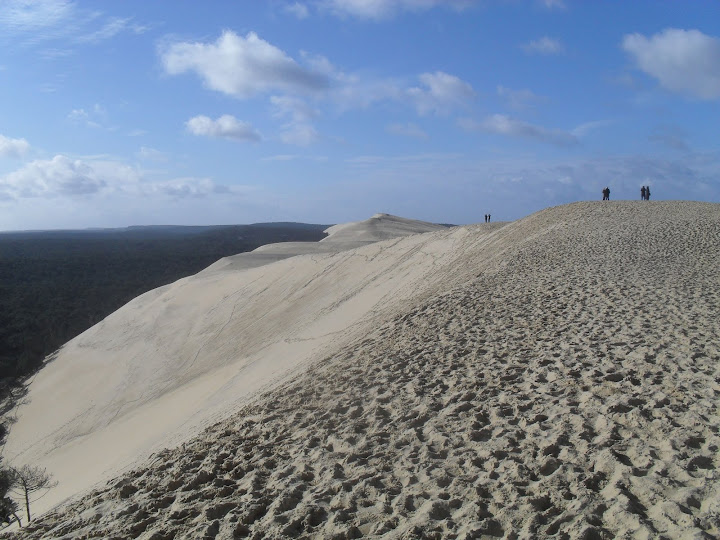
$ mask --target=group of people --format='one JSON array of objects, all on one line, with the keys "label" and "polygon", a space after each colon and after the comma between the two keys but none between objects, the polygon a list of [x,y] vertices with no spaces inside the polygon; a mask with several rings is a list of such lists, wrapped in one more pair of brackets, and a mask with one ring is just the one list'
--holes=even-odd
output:
[{"label": "group of people", "polygon": [[[650,200],[650,186],[641,186],[641,200]],[[610,200],[610,187],[605,187],[602,191],[603,196],[603,200]],[[488,220],[488,216],[486,216],[486,223]]]},{"label": "group of people", "polygon": [[491,215],[489,214],[485,214],[485,223],[489,223],[491,218]]}]

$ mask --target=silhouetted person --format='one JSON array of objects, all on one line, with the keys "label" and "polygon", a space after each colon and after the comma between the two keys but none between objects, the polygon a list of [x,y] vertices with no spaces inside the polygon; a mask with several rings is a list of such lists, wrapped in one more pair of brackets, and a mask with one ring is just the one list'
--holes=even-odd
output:
[{"label": "silhouetted person", "polygon": [[650,188],[648,185],[646,188],[646,199],[644,199],[650,201]]},{"label": "silhouetted person", "polygon": [[609,200],[610,195],[610,191],[609,187],[605,187],[602,192],[603,194],[603,200]]},{"label": "silhouetted person", "polygon": [[488,221],[488,215],[486,214],[485,213],[484,218],[485,223],[489,222]]},{"label": "silhouetted person", "polygon": [[489,224],[491,220],[491,216],[489,213],[488,215],[488,222]]},{"label": "silhouetted person", "polygon": [[646,188],[647,187],[643,186],[641,188],[641,200],[646,200]]}]

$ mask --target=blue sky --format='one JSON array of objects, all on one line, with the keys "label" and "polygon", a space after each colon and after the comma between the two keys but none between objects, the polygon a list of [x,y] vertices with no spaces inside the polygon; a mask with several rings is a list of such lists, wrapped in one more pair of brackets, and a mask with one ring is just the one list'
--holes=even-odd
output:
[{"label": "blue sky", "polygon": [[47,0],[0,0],[0,230],[106,227],[153,224],[212,224],[290,221],[333,223],[364,219],[379,211],[432,222],[475,223],[489,212],[494,220],[515,219],[546,207],[578,200],[600,199],[602,187],[610,186],[612,199],[639,199],[640,185],[651,185],[653,198],[720,201],[720,2],[530,0],[252,0],[201,2],[184,0],[103,2]]}]

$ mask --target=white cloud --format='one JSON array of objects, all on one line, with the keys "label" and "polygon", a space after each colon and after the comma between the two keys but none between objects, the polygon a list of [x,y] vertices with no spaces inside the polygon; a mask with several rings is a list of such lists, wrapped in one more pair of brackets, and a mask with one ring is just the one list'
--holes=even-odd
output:
[{"label": "white cloud", "polygon": [[532,41],[526,44],[522,45],[522,47],[527,53],[531,54],[554,55],[560,54],[564,52],[564,47],[560,41],[556,39],[545,36],[537,40]]},{"label": "white cloud", "polygon": [[562,9],[566,8],[564,0],[540,0],[541,3],[545,8],[550,9]]},{"label": "white cloud", "polygon": [[124,31],[142,32],[147,28],[133,23],[131,18],[105,18],[101,12],[81,8],[77,2],[70,0],[0,0],[0,36],[9,37],[15,41],[25,44],[36,44],[50,40],[63,40],[76,43],[95,43],[109,39]]},{"label": "white cloud", "polygon": [[288,4],[284,7],[285,12],[290,14],[301,20],[307,18],[309,15],[309,11],[308,7],[304,4],[300,2],[293,2],[295,3]]},{"label": "white cloud", "polygon": [[76,198],[105,195],[113,196],[120,195],[136,198],[143,198],[154,195],[162,195],[174,198],[201,197],[215,193],[223,193],[229,191],[228,187],[216,184],[209,178],[180,178],[156,181],[149,180],[141,170],[121,162],[95,157],[75,159],[62,155],[57,155],[49,160],[36,160],[11,173],[0,177],[0,199],[17,200],[31,198],[41,198],[50,199],[59,197]]},{"label": "white cloud", "polygon": [[428,139],[428,134],[417,125],[413,123],[400,124],[400,123],[386,125],[386,132],[396,135],[421,139]]},{"label": "white cloud", "polygon": [[280,118],[289,118],[289,122],[285,123],[282,127],[282,131],[280,137],[281,141],[287,144],[292,144],[300,146],[307,146],[318,140],[319,136],[317,131],[310,121],[319,116],[319,111],[311,107],[303,100],[299,98],[290,96],[271,96],[270,100],[273,107],[273,116]]},{"label": "white cloud", "polygon": [[67,117],[71,122],[85,125],[94,128],[104,128],[112,130],[115,128],[107,127],[108,114],[105,108],[101,105],[96,103],[88,110],[81,108],[72,110]]},{"label": "white cloud", "polygon": [[111,38],[124,31],[129,30],[139,34],[143,32],[146,28],[138,25],[132,24],[132,18],[120,18],[116,17],[108,20],[101,28],[79,36],[75,39],[79,43],[97,43]]},{"label": "white cloud", "polygon": [[244,37],[238,35],[227,29],[214,43],[191,43],[183,42],[170,44],[160,55],[167,73],[174,75],[190,72],[195,72],[208,88],[239,98],[247,98],[269,91],[278,90],[296,92],[310,92],[322,89],[329,84],[325,75],[303,67],[284,52],[251,32]]},{"label": "white cloud", "polygon": [[148,161],[160,162],[164,162],[168,161],[168,155],[165,153],[153,148],[143,146],[137,153],[137,155],[140,159]]},{"label": "white cloud", "polygon": [[302,123],[296,124],[292,123],[284,126],[280,136],[281,141],[285,143],[300,146],[309,146],[318,140],[319,136],[316,130],[312,125]]},{"label": "white cloud", "polygon": [[29,151],[30,147],[29,143],[24,139],[13,139],[0,135],[0,157],[10,157],[14,158],[21,157]]},{"label": "white cloud", "polygon": [[690,149],[687,141],[687,133],[678,126],[670,125],[659,125],[654,128],[649,138],[650,141],[657,143],[676,150],[687,151]]},{"label": "white cloud", "polygon": [[407,90],[407,95],[413,99],[420,114],[423,115],[431,112],[438,113],[443,113],[454,107],[464,105],[476,95],[472,86],[453,75],[438,71],[434,73],[422,73],[419,78],[424,87],[414,87]]},{"label": "white cloud", "polygon": [[173,198],[204,197],[214,193],[224,192],[228,189],[217,185],[211,180],[207,178],[200,178],[189,177],[185,178],[179,178],[155,183],[147,185],[147,191],[161,194],[173,197]]},{"label": "white cloud", "polygon": [[658,80],[662,86],[671,91],[690,96],[708,100],[720,99],[720,39],[706,35],[697,30],[667,29],[649,38],[637,33],[626,35],[622,43],[623,49],[632,56],[640,69]]},{"label": "white cloud", "polygon": [[571,132],[571,134],[577,137],[584,137],[590,132],[594,130],[612,125],[614,122],[614,120],[599,120],[597,121],[592,121],[584,123],[575,128]]},{"label": "white cloud", "polygon": [[389,18],[400,12],[421,12],[437,7],[448,7],[456,9],[461,9],[477,2],[477,0],[321,0],[320,7],[338,16],[351,16],[366,19],[373,19],[377,20]]},{"label": "white cloud", "polygon": [[0,178],[0,193],[4,193],[12,198],[22,198],[67,195],[82,195],[96,193],[107,184],[93,167],[79,160],[73,160],[61,155],[56,155],[52,160],[37,160],[29,163],[20,169]]},{"label": "white cloud", "polygon": [[537,95],[527,89],[515,90],[499,85],[497,87],[497,94],[507,102],[509,106],[515,109],[524,109],[546,100],[546,98]]},{"label": "white cloud", "polygon": [[274,108],[273,115],[277,117],[282,117],[289,116],[296,122],[303,122],[308,121],[319,116],[319,111],[311,107],[303,100],[299,98],[291,96],[271,96],[270,101]]},{"label": "white cloud", "polygon": [[55,27],[71,19],[75,11],[76,7],[74,2],[65,0],[3,0],[0,4],[0,27],[11,33],[30,32],[40,32],[45,29]]},{"label": "white cloud", "polygon": [[561,130],[549,129],[519,120],[511,118],[505,115],[497,114],[485,118],[481,123],[470,119],[460,119],[458,122],[461,127],[469,131],[480,131],[514,137],[518,137],[536,140],[542,142],[563,146],[576,144],[578,141],[577,137],[571,133]]},{"label": "white cloud", "polygon": [[193,134],[199,136],[203,136],[224,138],[241,141],[259,141],[261,138],[260,134],[248,123],[239,121],[232,115],[224,115],[215,120],[203,115],[199,115],[187,121],[186,126],[188,131]]}]

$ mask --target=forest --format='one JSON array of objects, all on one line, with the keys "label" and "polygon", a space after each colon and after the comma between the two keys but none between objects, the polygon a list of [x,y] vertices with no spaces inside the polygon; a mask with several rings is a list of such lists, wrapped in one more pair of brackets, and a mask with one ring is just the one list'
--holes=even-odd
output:
[{"label": "forest", "polygon": [[323,230],[329,226],[292,223],[267,223],[248,225],[191,227],[161,226],[65,231],[14,232],[0,233],[0,398],[7,397],[12,388],[41,366],[45,357],[140,294],[198,272],[222,257],[248,251],[269,243],[292,241],[317,241],[325,237]]}]

